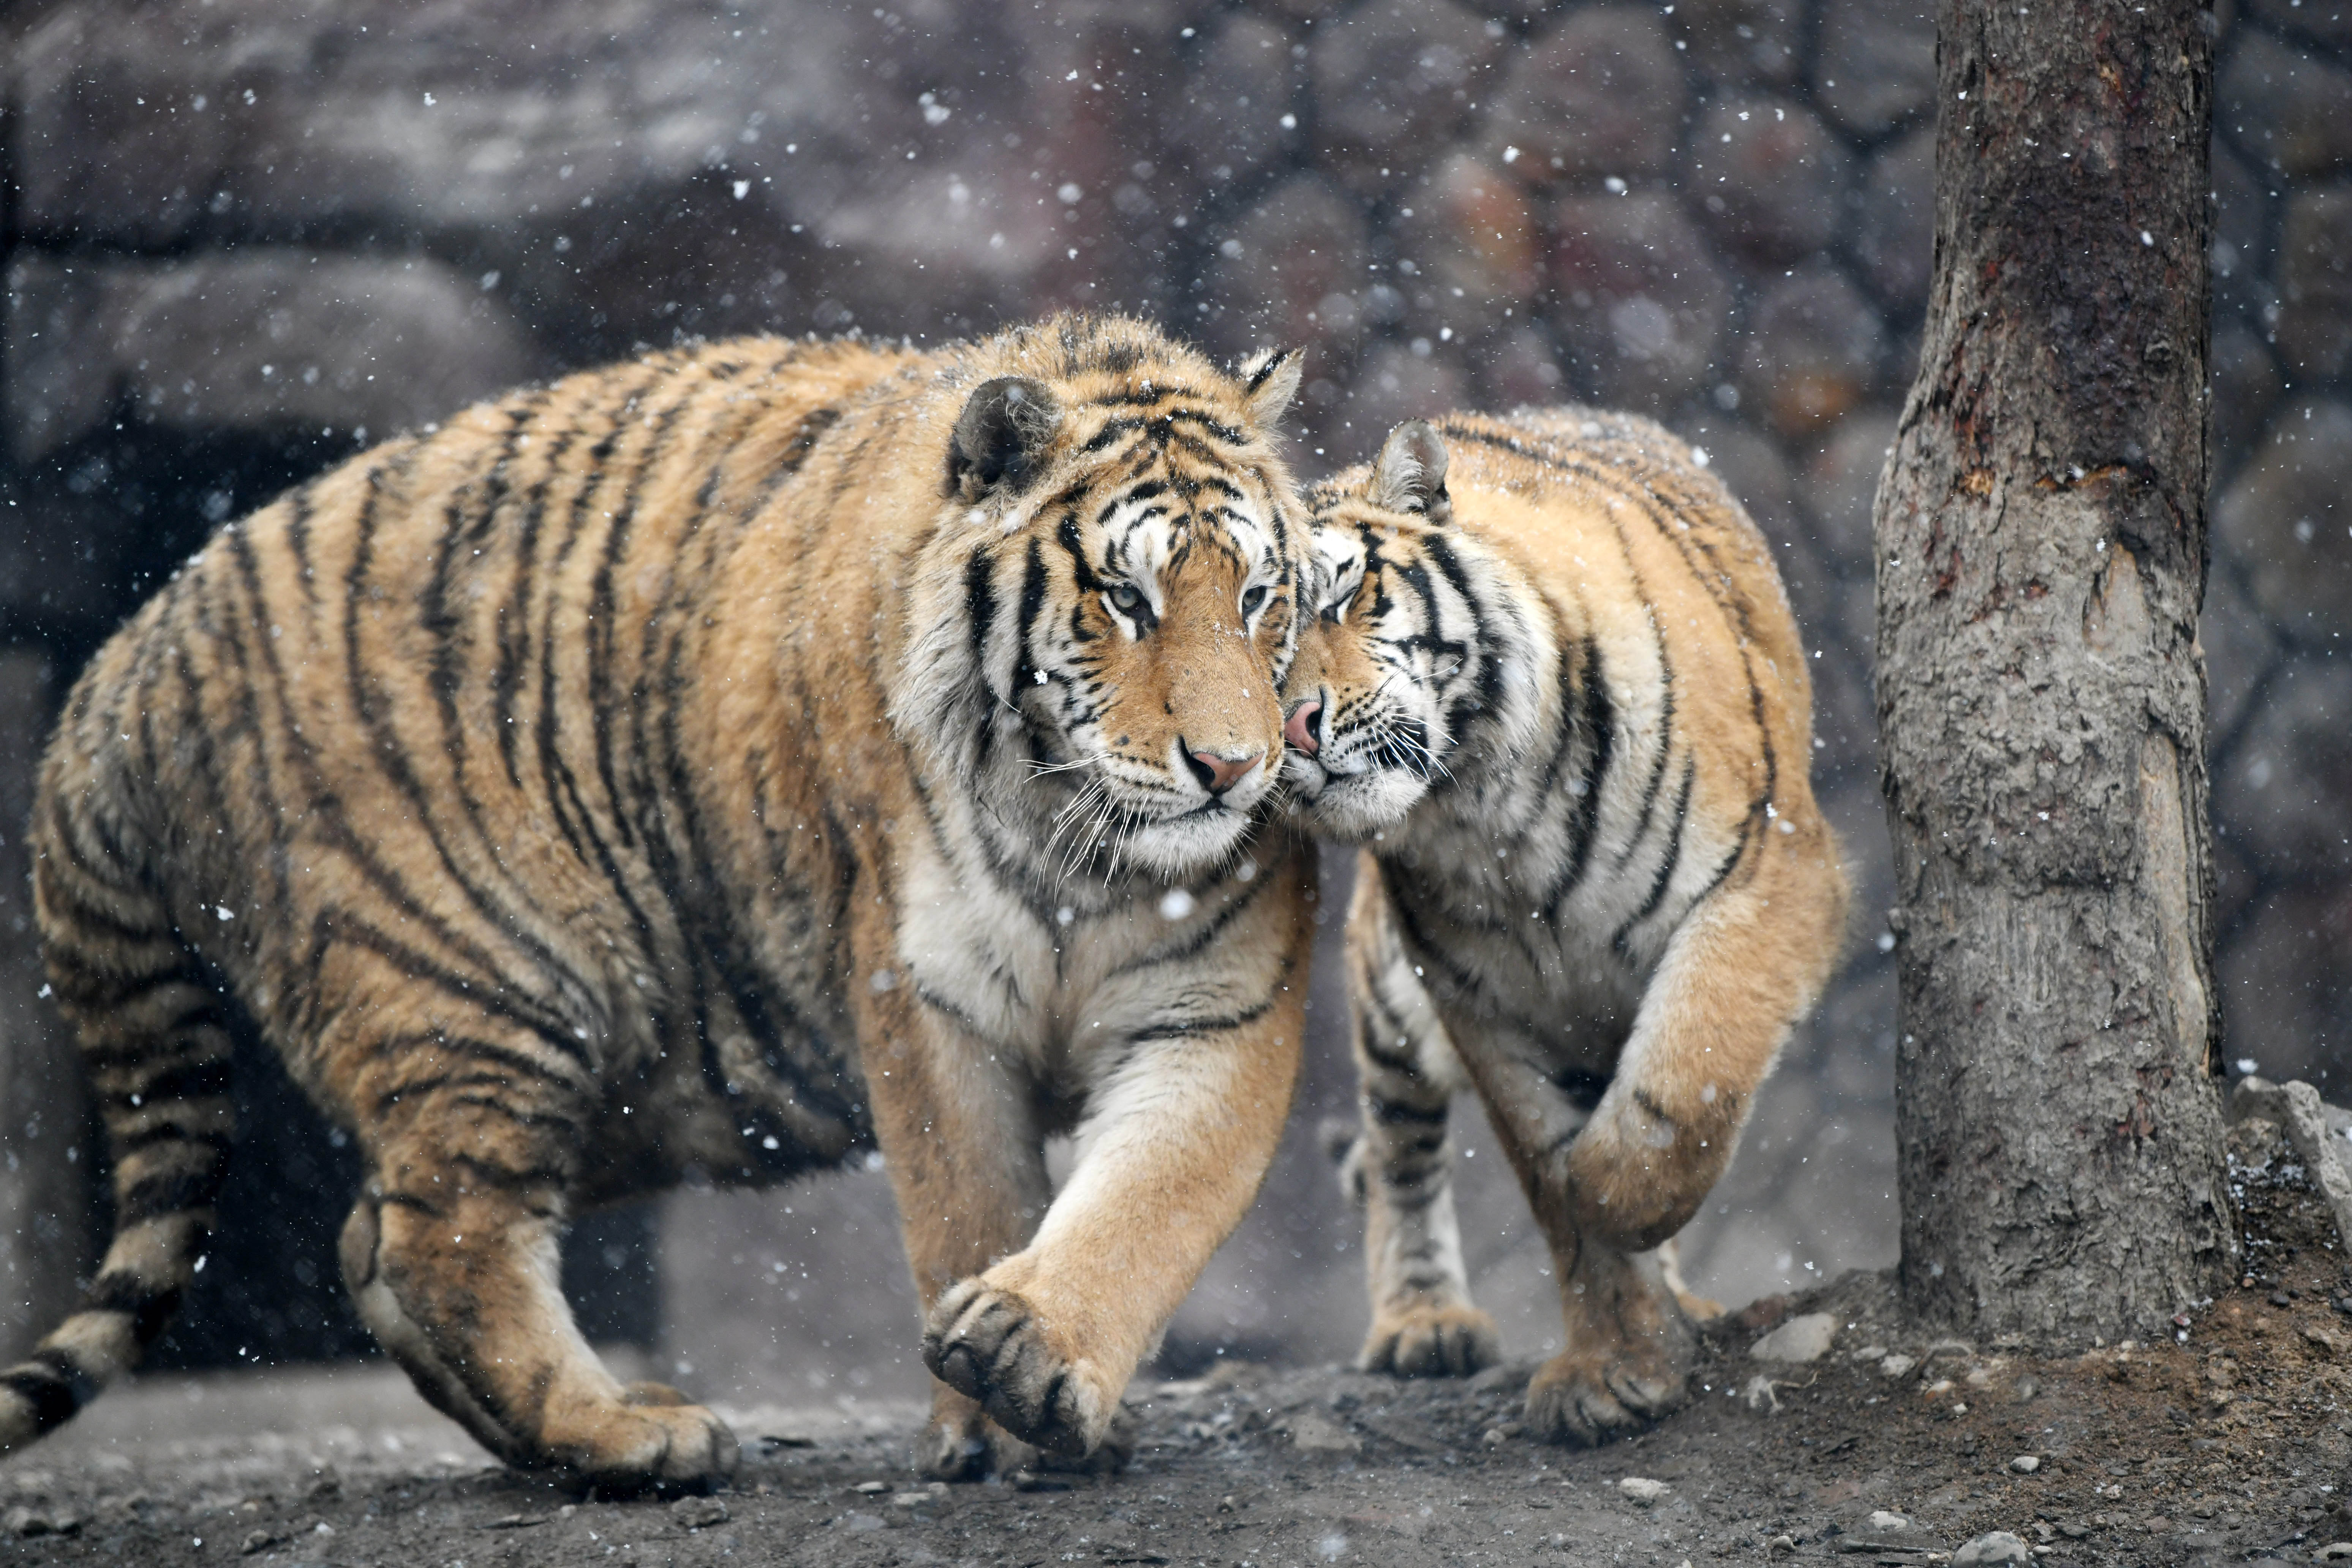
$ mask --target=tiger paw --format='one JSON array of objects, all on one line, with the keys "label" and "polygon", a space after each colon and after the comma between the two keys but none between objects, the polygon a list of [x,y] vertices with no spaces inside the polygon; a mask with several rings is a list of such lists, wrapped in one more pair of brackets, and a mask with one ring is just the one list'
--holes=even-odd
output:
[{"label": "tiger paw", "polygon": [[1529,1384],[1524,1417],[1529,1435],[1542,1440],[1595,1447],[1637,1432],[1679,1406],[1685,1399],[1688,1386],[1687,1356],[1654,1341],[1599,1345],[1563,1352],[1539,1368]]},{"label": "tiger paw", "polygon": [[976,1279],[965,1279],[940,1297],[929,1316],[923,1344],[924,1360],[934,1376],[979,1403],[988,1415],[1017,1437],[1055,1453],[1074,1458],[1090,1455],[1108,1434],[1118,1406],[1117,1392],[1097,1386],[1103,1380],[1089,1363],[1073,1353],[1024,1298]]},{"label": "tiger paw", "polygon": [[1052,1473],[1078,1474],[1105,1478],[1123,1473],[1131,1460],[1140,1436],[1140,1418],[1122,1401],[1116,1405],[1108,1430],[1094,1448],[1081,1458],[1042,1454],[1029,1468],[1034,1470]]},{"label": "tiger paw", "polygon": [[731,1430],[710,1410],[686,1402],[676,1391],[658,1384],[633,1384],[624,1391],[624,1404],[580,1403],[561,1413],[551,1411],[541,1441],[554,1465],[603,1490],[621,1493],[704,1487],[724,1480],[735,1471],[740,1453]]},{"label": "tiger paw", "polygon": [[1358,1359],[1359,1369],[1368,1373],[1386,1372],[1400,1377],[1468,1376],[1500,1360],[1499,1334],[1494,1318],[1475,1307],[1418,1303],[1402,1310],[1378,1312]]},{"label": "tiger paw", "polygon": [[996,1477],[1011,1477],[1034,1467],[1039,1461],[1039,1451],[989,1420],[977,1402],[951,1389],[936,1386],[932,1416],[916,1443],[916,1468],[929,1478],[947,1481],[976,1481]]}]

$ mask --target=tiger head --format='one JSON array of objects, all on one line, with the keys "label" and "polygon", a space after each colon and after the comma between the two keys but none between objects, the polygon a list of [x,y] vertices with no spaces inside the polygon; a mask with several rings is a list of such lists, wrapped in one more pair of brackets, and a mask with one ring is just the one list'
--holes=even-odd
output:
[{"label": "tiger head", "polygon": [[1061,868],[1118,866],[1176,880],[1214,869],[1237,853],[1280,773],[1283,718],[1278,692],[1294,654],[1307,524],[1273,435],[1300,378],[1296,354],[1265,352],[1231,374],[1133,321],[1069,319],[984,345],[945,445],[940,521],[914,603],[916,637],[894,695],[893,716],[974,785],[1000,821],[1021,817]]},{"label": "tiger head", "polygon": [[1527,629],[1515,595],[1488,551],[1459,529],[1446,484],[1448,455],[1438,430],[1413,420],[1395,428],[1372,465],[1319,486],[1314,495],[1312,617],[1286,686],[1286,776],[1296,807],[1316,833],[1357,843],[1397,826],[1435,789],[1450,783],[1469,728],[1484,720],[1501,721],[1517,740],[1530,705],[1511,700],[1525,684]]}]

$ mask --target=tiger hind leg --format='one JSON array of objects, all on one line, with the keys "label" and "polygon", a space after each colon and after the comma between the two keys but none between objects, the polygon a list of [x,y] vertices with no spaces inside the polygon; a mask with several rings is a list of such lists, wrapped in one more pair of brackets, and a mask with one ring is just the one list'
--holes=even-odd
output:
[{"label": "tiger hind leg", "polygon": [[1392,940],[1382,941],[1377,916],[1360,913],[1349,944],[1363,1126],[1342,1178],[1365,1209],[1367,1265],[1373,1318],[1359,1358],[1359,1368],[1402,1376],[1466,1376],[1500,1360],[1497,1325],[1470,1300],[1451,1182],[1452,1149],[1446,1123],[1461,1075],[1429,998]]},{"label": "tiger hind leg", "polygon": [[58,810],[37,826],[36,886],[52,990],[72,1025],[110,1146],[114,1234],[80,1310],[39,1342],[26,1360],[0,1373],[0,1453],[9,1452],[64,1423],[111,1380],[133,1367],[168,1322],[204,1258],[235,1127],[227,1005],[210,976],[175,935],[163,905],[85,838],[87,826]]},{"label": "tiger hind leg", "polygon": [[551,1470],[615,1491],[709,1485],[732,1473],[737,1442],[719,1417],[661,1384],[623,1384],[611,1375],[579,1332],[560,1289],[559,1259],[567,1163],[556,1134],[570,1122],[558,1105],[538,1104],[517,1086],[499,1097],[474,1088],[429,1091],[404,1103],[400,1127],[373,1150],[374,1175],[342,1232],[341,1257],[347,1285],[362,1319],[425,1397],[504,1460],[521,1468]]}]

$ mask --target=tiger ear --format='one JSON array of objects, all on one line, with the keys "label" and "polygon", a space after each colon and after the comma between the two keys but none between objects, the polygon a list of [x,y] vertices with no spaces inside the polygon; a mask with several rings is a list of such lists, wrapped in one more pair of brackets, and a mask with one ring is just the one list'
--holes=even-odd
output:
[{"label": "tiger ear", "polygon": [[998,376],[983,383],[972,392],[954,426],[947,458],[945,493],[973,502],[1001,487],[1015,496],[1024,490],[1039,471],[1061,420],[1051,391],[1034,379]]},{"label": "tiger ear", "polygon": [[1297,395],[1303,375],[1303,353],[1294,349],[1267,349],[1260,351],[1244,361],[1237,373],[1244,384],[1245,403],[1252,423],[1262,430],[1272,431],[1279,422]]},{"label": "tiger ear", "polygon": [[1448,453],[1440,434],[1426,421],[1412,420],[1396,426],[1386,440],[1376,461],[1367,499],[1389,510],[1423,513],[1432,523],[1443,523],[1450,518],[1451,503],[1445,482],[1448,467]]}]

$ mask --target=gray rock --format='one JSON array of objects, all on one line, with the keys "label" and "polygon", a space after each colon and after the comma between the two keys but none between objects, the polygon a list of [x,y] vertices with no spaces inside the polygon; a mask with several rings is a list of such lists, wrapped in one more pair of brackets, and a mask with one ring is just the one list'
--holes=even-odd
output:
[{"label": "gray rock", "polygon": [[730,1516],[727,1505],[720,1498],[690,1496],[678,1499],[670,1505],[669,1510],[673,1519],[680,1527],[691,1531],[709,1528],[728,1521]]},{"label": "gray rock", "polygon": [[1827,568],[1848,579],[1866,579],[1874,574],[1874,510],[1877,486],[1900,426],[1898,411],[1884,405],[1869,405],[1853,410],[1837,422],[1805,463],[1798,496],[1812,525],[1812,543]]},{"label": "gray rock", "polygon": [[2316,1089],[2307,1082],[2273,1083],[2249,1074],[2232,1087],[2228,1110],[2231,1121],[2259,1118],[2273,1122],[2284,1131],[2315,1188],[2335,1215],[2340,1238],[2352,1237],[2352,1175],[2338,1151],[2345,1146],[2331,1133],[2327,1110]]},{"label": "gray rock", "polygon": [[1308,1411],[1291,1417],[1288,1429],[1293,1447],[1303,1452],[1339,1454],[1352,1454],[1361,1451],[1362,1440],[1325,1416]]},{"label": "gray rock", "polygon": [[2031,1551],[2020,1537],[2006,1531],[1992,1531],[1975,1537],[1957,1549],[1950,1559],[1953,1568],[1978,1568],[1994,1564],[2030,1563],[2032,1560]]},{"label": "gray rock", "polygon": [[1685,157],[1685,192],[1703,224],[1726,250],[1759,266],[1785,266],[1827,245],[1838,231],[1853,174],[1853,156],[1817,115],[1791,100],[1759,94],[1739,94],[1718,100],[1699,114]]},{"label": "gray rock", "polygon": [[2336,375],[2352,363],[2352,188],[2324,187],[2301,190],[2288,199],[2282,222],[2276,282],[2280,301],[2274,339],[2291,381],[2305,384]]},{"label": "gray rock", "polygon": [[1827,261],[1816,260],[1793,268],[1790,275],[1772,281],[1751,309],[1741,385],[1769,425],[1785,437],[1800,437],[1822,431],[1864,401],[1881,374],[1887,341],[1877,312],[1848,277]]},{"label": "gray rock", "polygon": [[541,361],[499,299],[441,263],[250,250],[165,262],[20,257],[8,274],[5,405],[16,457],[29,462],[77,438],[127,400],[147,422],[198,432],[362,427],[377,437],[448,413],[536,374]]},{"label": "gray rock", "polygon": [[1398,251],[1414,265],[1412,279],[1399,282],[1416,300],[1428,294],[1432,306],[1415,315],[1462,335],[1499,327],[1508,312],[1524,321],[1526,304],[1541,287],[1543,237],[1526,189],[1496,166],[1470,154],[1454,154],[1409,188],[1395,230]]},{"label": "gray rock", "polygon": [[2352,161],[2352,73],[2250,28],[2235,42],[2217,81],[2217,99],[2227,105],[2227,122],[2237,144],[2260,164],[2296,178],[2334,172]]},{"label": "gray rock", "polygon": [[2217,321],[2209,356],[2209,376],[2215,449],[2225,458],[2242,454],[2261,433],[2264,422],[2284,389],[2275,359],[2261,337],[2241,322]]},{"label": "gray rock", "polygon": [[1840,1325],[1834,1314],[1812,1313],[1791,1318],[1754,1342],[1749,1349],[1750,1359],[1770,1363],[1806,1364],[1818,1361],[1830,1352]]},{"label": "gray rock", "polygon": [[[2249,14],[2284,30],[2339,49],[2352,47],[2352,5],[2344,0],[2247,0],[2245,10]],[[2252,29],[2239,29],[2242,35]]]},{"label": "gray rock", "polygon": [[1683,118],[1689,86],[1662,21],[1654,10],[1605,5],[1577,8],[1514,54],[1507,74],[1489,110],[1484,146],[1522,180],[1538,184],[1664,173],[1670,163]]},{"label": "gray rock", "polygon": [[1178,89],[1178,101],[1162,124],[1163,163],[1171,171],[1185,170],[1213,191],[1232,182],[1247,182],[1277,155],[1287,133],[1279,121],[1296,110],[1297,79],[1289,35],[1260,16],[1235,13],[1225,17],[1199,48]]},{"label": "gray rock", "polygon": [[1330,462],[1349,462],[1372,456],[1393,426],[1405,419],[1431,417],[1467,403],[1469,381],[1457,355],[1442,352],[1425,337],[1414,340],[1431,350],[1418,354],[1409,343],[1381,342],[1365,356],[1339,408],[1342,425],[1336,428],[1325,426],[1318,437]]},{"label": "gray rock", "polygon": [[2273,268],[2273,177],[2261,174],[2215,138],[2210,172],[2215,198],[2212,259],[2217,295],[2217,314],[2242,309],[2267,287],[2267,276]]},{"label": "gray rock", "polygon": [[1602,401],[1652,407],[1708,383],[1730,301],[1729,285],[1681,205],[1661,193],[1636,194],[1565,198],[1555,205],[1551,278],[1552,315],[1570,351],[1591,367]]},{"label": "gray rock", "polygon": [[[2257,884],[2246,914],[2216,956],[2216,982],[2228,1001],[2226,1056],[2254,1055],[2266,1073],[2298,1077],[2341,1070],[2342,1059],[2332,1045],[2352,1035],[2352,891],[2340,875],[2305,885]],[[2234,831],[2230,808],[2217,802],[2217,816]],[[2227,855],[2216,858],[2226,868]]]},{"label": "gray rock", "polygon": [[1691,65],[1705,74],[1723,82],[1786,87],[1800,75],[1804,8],[1795,0],[1681,0],[1673,12],[1671,23]]},{"label": "gray rock", "polygon": [[1645,1507],[1652,1506],[1667,1495],[1672,1489],[1668,1484],[1655,1479],[1638,1477],[1626,1477],[1618,1481],[1618,1489],[1622,1495],[1639,1505]]},{"label": "gray rock", "polygon": [[[2282,642],[2269,620],[2250,600],[2234,570],[2219,569],[2210,572],[2200,618],[2199,642],[2205,658],[2208,692],[2207,732],[2216,749],[2228,742],[2281,653]],[[2216,777],[2233,762],[2234,752],[2223,754],[2217,750],[2213,763]]]},{"label": "gray rock", "polygon": [[1501,332],[1477,344],[1472,363],[1481,407],[1508,408],[1523,405],[1555,403],[1561,398],[1564,374],[1548,337],[1522,314]]},{"label": "gray rock", "polygon": [[[1207,340],[1227,355],[1239,355],[1263,343],[1311,344],[1345,355],[1360,333],[1367,311],[1379,310],[1382,301],[1369,299],[1369,233],[1360,205],[1318,175],[1301,173],[1277,185],[1230,229],[1211,266],[1205,297],[1213,308],[1200,319]],[[1328,374],[1328,361],[1317,369]]]},{"label": "gray rock", "polygon": [[1314,91],[1316,140],[1328,170],[1353,188],[1369,193],[1389,189],[1427,161],[1466,123],[1473,105],[1492,89],[1488,68],[1500,49],[1507,29],[1449,0],[1375,0],[1313,29],[1307,68]]},{"label": "gray rock", "polygon": [[1832,121],[1860,136],[1877,136],[1926,108],[1933,98],[1935,83],[1934,10],[1920,0],[1825,0],[1820,14],[1818,56],[1813,69],[1815,101]]},{"label": "gray rock", "polygon": [[2352,405],[2330,399],[2306,398],[2289,401],[2272,419],[2269,434],[2213,508],[2214,543],[2236,564],[2257,606],[2291,638],[2323,649],[2352,626]]},{"label": "gray rock", "polygon": [[1853,251],[1863,282],[1883,305],[1906,314],[1925,308],[1933,256],[1934,204],[1933,200],[1934,127],[1923,126],[1877,152],[1864,166],[1857,186],[1857,207],[1853,236]]}]

